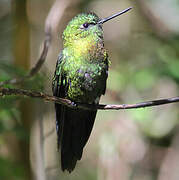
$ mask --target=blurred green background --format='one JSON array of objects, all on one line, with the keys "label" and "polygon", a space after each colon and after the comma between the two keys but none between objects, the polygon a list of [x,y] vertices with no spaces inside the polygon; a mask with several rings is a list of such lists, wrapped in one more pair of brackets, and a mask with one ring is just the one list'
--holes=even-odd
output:
[{"label": "blurred green background", "polygon": [[[60,172],[59,154],[57,150],[55,126],[55,115],[53,103],[46,103],[41,100],[11,96],[11,97],[0,97],[0,180],[17,180],[35,179],[42,180],[55,180],[59,179],[66,180],[151,180],[179,180],[179,103],[142,109],[111,111],[99,111],[96,120],[91,136],[84,150],[82,160],[78,162],[76,169],[70,174]],[[81,12],[94,12],[101,17],[105,17],[133,5],[132,11],[103,25],[105,45],[111,61],[106,95],[102,97],[101,103],[112,104],[133,103],[156,99],[173,97],[179,95],[179,0],[138,0],[134,1],[128,0],[60,0],[55,3],[56,12],[53,20],[58,19],[53,29],[53,40],[44,66],[36,76],[22,84],[15,87],[40,91],[51,93],[51,83],[58,54],[62,48],[61,35],[68,21],[75,15]],[[0,81],[23,76],[36,62],[42,49],[42,43],[44,39],[44,24],[49,11],[55,1],[51,0],[0,0]],[[9,85],[7,87],[15,86]]]}]

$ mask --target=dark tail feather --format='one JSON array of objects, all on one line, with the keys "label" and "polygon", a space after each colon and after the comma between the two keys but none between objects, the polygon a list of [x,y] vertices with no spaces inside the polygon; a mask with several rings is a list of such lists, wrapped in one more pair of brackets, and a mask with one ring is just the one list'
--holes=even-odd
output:
[{"label": "dark tail feather", "polygon": [[70,172],[75,168],[77,160],[80,160],[82,156],[83,150],[84,147],[88,140],[92,130],[97,111],[93,111],[83,110],[79,109],[77,110],[62,106],[62,105],[57,104],[56,109],[57,121],[58,127],[59,127],[57,132],[58,136],[58,144],[60,145],[61,151],[61,167],[63,171],[67,170]]}]

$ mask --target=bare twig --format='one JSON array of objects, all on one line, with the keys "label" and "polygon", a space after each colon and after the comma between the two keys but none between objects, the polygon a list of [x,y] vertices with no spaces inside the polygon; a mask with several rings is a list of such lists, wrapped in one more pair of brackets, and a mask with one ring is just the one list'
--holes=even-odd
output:
[{"label": "bare twig", "polygon": [[[18,84],[23,82],[28,79],[32,77],[39,72],[39,71],[44,63],[46,59],[47,55],[50,45],[52,37],[52,32],[54,32],[57,28],[60,20],[64,11],[68,5],[69,4],[63,1],[59,1],[57,0],[52,7],[46,19],[45,26],[45,39],[43,45],[43,49],[39,59],[38,58],[37,62],[33,68],[32,66],[32,68],[27,75],[21,78],[16,78],[1,82],[0,81],[0,86],[2,86],[6,84]],[[60,6],[60,11],[59,9]]]},{"label": "bare twig", "polygon": [[50,27],[46,27],[46,33],[45,37],[46,36],[43,44],[43,49],[39,59],[38,60],[36,64],[30,71],[27,75],[21,78],[16,78],[9,80],[1,82],[0,81],[0,86],[2,86],[6,84],[18,84],[24,82],[25,80],[30,78],[36,74],[40,69],[45,61],[47,54],[50,44],[51,40],[51,32]]},{"label": "bare twig", "polygon": [[162,105],[172,103],[179,102],[179,96],[177,97],[170,98],[157,100],[148,101],[134,104],[122,104],[118,105],[108,104],[110,105],[102,104],[97,105],[91,104],[75,103],[68,99],[59,98],[57,97],[45,94],[46,93],[32,91],[20,89],[16,89],[0,87],[0,96],[14,95],[21,96],[25,96],[33,98],[39,98],[49,102],[54,102],[70,107],[75,109],[79,109],[96,110],[96,109],[103,110],[111,110],[130,109],[142,108],[146,107]]}]

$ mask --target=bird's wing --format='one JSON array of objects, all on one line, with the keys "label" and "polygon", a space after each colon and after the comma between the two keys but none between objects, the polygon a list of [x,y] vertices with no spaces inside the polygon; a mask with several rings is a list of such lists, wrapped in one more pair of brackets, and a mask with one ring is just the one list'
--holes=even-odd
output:
[{"label": "bird's wing", "polygon": [[[77,160],[80,160],[82,156],[83,149],[85,145],[88,140],[91,133],[97,111],[92,111],[80,109],[72,109],[68,107],[55,103],[56,115],[56,127],[58,139],[58,150],[60,147],[61,151],[61,167],[63,171],[67,169],[70,173],[73,170],[76,164]],[[63,54],[60,54],[57,62],[55,74],[53,80],[53,95],[59,97],[63,97],[61,98],[67,97],[68,89],[70,80],[67,77],[63,71],[63,64],[65,61],[63,57]],[[107,76],[107,68],[103,73],[105,74],[104,79],[104,86],[102,90],[101,94],[105,93],[106,82]]]},{"label": "bird's wing", "polygon": [[[53,79],[52,86],[53,95],[59,97],[64,98],[67,91],[66,81],[66,77],[65,76],[62,72],[62,69],[63,55],[61,52],[58,57],[58,59],[56,64],[56,68]],[[63,114],[63,108],[61,104],[55,103],[56,117],[56,126],[57,136],[58,150],[60,147],[60,143],[61,141],[64,121]]]},{"label": "bird's wing", "polygon": [[62,81],[64,78],[61,71],[62,70],[62,66],[63,56],[61,52],[58,57],[57,64],[56,62],[56,67],[53,79],[52,86],[53,95],[55,96],[62,97],[64,96],[64,92],[63,91],[59,91],[63,89],[63,81]]},{"label": "bird's wing", "polygon": [[108,55],[106,52],[106,59],[105,60],[106,68],[103,73],[104,73],[103,77],[104,75],[104,84],[103,82],[104,86],[102,93],[104,95],[106,91],[106,84],[108,76],[108,71],[109,63],[108,59]]}]

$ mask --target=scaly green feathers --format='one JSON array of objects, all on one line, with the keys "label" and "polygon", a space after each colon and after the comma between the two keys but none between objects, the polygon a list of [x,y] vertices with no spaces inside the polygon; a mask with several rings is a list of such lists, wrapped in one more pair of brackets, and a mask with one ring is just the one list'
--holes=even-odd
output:
[{"label": "scaly green feathers", "polygon": [[[58,83],[68,83],[68,92],[66,97],[74,101],[81,102],[85,102],[92,103],[95,99],[103,94],[105,83],[107,77],[108,61],[107,54],[103,44],[103,31],[101,25],[96,24],[99,19],[95,14],[82,14],[78,15],[70,21],[63,33],[64,49],[62,52],[62,62],[57,67],[57,74],[62,73],[60,74],[65,74],[66,78],[63,81]],[[83,27],[85,23],[89,24],[87,28]]]},{"label": "scaly green feathers", "polygon": [[[53,95],[63,98],[67,98],[75,102],[79,102],[91,104],[98,104],[101,95],[105,94],[106,86],[106,82],[108,74],[108,57],[103,42],[103,35],[102,24],[130,10],[132,8],[127,8],[127,9],[104,19],[100,20],[97,15],[93,13],[84,14],[79,14],[70,21],[63,33],[63,42],[64,48],[58,58],[55,72],[53,80]],[[91,133],[97,111],[78,109],[74,109],[55,103],[56,115],[56,127],[58,139],[58,147],[61,151],[61,167],[63,171],[67,169],[70,173],[75,168],[77,160],[81,159],[84,147]]]},{"label": "scaly green feathers", "polygon": [[[75,40],[79,39],[84,38],[90,35],[94,35],[97,34],[97,36],[103,38],[103,34],[102,30],[101,25],[96,25],[96,24],[99,20],[98,16],[96,14],[92,13],[88,13],[88,14],[83,13],[74,17],[68,24],[66,28],[63,33],[63,35],[64,47],[68,47],[72,44],[73,44]],[[84,29],[83,24],[85,24],[86,23],[90,24],[89,25],[88,29]],[[89,28],[92,26],[93,26],[93,28]]]},{"label": "scaly green feathers", "polygon": [[[53,80],[53,94],[56,96],[69,99],[75,102],[80,102],[94,104],[98,104],[101,95],[105,93],[106,85],[106,81],[108,74],[108,58],[103,42],[103,33],[102,26],[98,24],[99,18],[94,14],[82,14],[78,15],[70,21],[63,33],[63,41],[64,49],[60,54],[57,62],[55,74]],[[90,135],[97,111],[81,110],[75,110],[55,103],[56,113],[56,126],[58,138],[58,146],[61,150],[61,167],[63,171],[67,169],[70,173],[74,168],[77,161],[81,159],[83,149]]]}]

